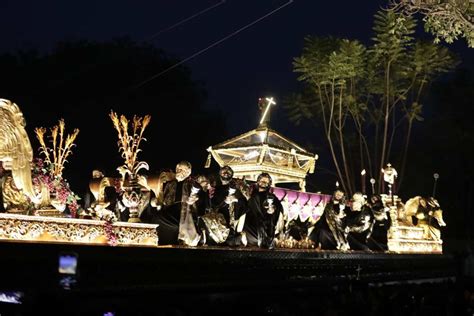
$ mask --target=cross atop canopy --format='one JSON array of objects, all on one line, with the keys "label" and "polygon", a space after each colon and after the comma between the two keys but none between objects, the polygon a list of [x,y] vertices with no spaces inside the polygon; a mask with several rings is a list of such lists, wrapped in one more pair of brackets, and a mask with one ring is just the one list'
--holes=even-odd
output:
[{"label": "cross atop canopy", "polygon": [[233,169],[235,178],[244,178],[251,181],[255,181],[262,172],[266,172],[270,174],[274,184],[283,183],[298,183],[302,191],[305,191],[305,179],[308,173],[313,173],[318,156],[307,151],[303,148],[279,133],[267,126],[270,108],[277,103],[271,98],[259,98],[259,106],[262,113],[260,124],[257,128],[213,146],[208,147],[209,156],[206,163],[206,167],[210,166],[212,157],[221,167],[227,165]]},{"label": "cross atop canopy", "polygon": [[274,97],[268,97],[264,98],[259,98],[259,108],[262,113],[261,116],[259,123],[259,127],[265,127],[267,126],[270,119],[270,109],[272,105],[276,105],[276,103],[273,98]]}]

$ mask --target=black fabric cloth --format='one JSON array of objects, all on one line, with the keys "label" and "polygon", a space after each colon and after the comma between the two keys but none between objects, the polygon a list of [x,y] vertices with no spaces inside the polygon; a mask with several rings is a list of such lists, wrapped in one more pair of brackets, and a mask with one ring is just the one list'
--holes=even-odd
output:
[{"label": "black fabric cloth", "polygon": [[309,236],[307,236],[308,230],[311,226],[311,224],[309,220],[302,222],[299,217],[290,222],[288,225],[287,231],[285,233],[286,235],[291,237],[296,240],[302,240]]},{"label": "black fabric cloth", "polygon": [[[202,235],[206,228],[204,223],[201,219],[201,217],[210,212],[212,208],[211,199],[208,191],[205,191],[201,189],[198,193],[198,197],[199,199],[197,202],[196,209],[196,213],[193,217],[194,223],[195,221],[195,226],[198,233],[198,234]],[[200,241],[203,242],[204,240]]]},{"label": "black fabric cloth", "polygon": [[4,205],[3,192],[3,188],[4,178],[2,177],[0,177],[0,213],[2,213],[6,212]]},{"label": "black fabric cloth", "polygon": [[198,199],[197,214],[199,216],[201,216],[209,212],[212,208],[211,197],[209,196],[209,192],[201,189],[198,193],[199,201]]},{"label": "black fabric cloth", "polygon": [[[247,237],[248,245],[257,246],[264,248],[273,248],[276,228],[280,214],[283,214],[283,208],[280,201],[278,199],[274,194],[268,191],[259,192],[257,191],[253,193],[248,202],[248,210],[244,227],[245,232]],[[271,214],[268,213],[269,205],[268,200],[273,199],[274,212]]]},{"label": "black fabric cloth", "polygon": [[173,180],[164,184],[163,203],[160,210],[153,208],[145,209],[140,218],[142,222],[146,222],[160,225],[157,228],[160,245],[175,245],[180,244],[178,240],[180,219],[181,215],[182,207],[188,207],[192,208],[193,219],[197,222],[197,207],[187,205],[185,201],[188,199],[194,182],[189,178],[180,182]]},{"label": "black fabric cloth", "polygon": [[372,205],[372,212],[374,216],[374,223],[373,230],[371,235],[368,239],[367,244],[370,250],[377,251],[388,251],[388,231],[391,225],[391,220],[389,212],[385,210],[383,203],[380,201],[378,201]]},{"label": "black fabric cloth", "polygon": [[351,250],[370,250],[367,244],[367,240],[372,233],[373,228],[374,224],[374,217],[371,208],[367,205],[363,205],[360,211],[351,211],[347,212],[346,219],[346,225],[348,233],[347,239]]},{"label": "black fabric cloth", "polygon": [[[214,209],[223,215],[226,220],[226,222],[229,226],[231,220],[230,215],[229,204],[225,203],[225,199],[229,196],[229,190],[231,187],[235,188],[234,184],[231,183],[227,184],[221,184],[216,186],[214,192],[211,202]],[[246,209],[247,201],[239,189],[236,189],[234,195],[238,202],[233,203],[233,208],[234,216],[233,220],[238,220],[242,215],[246,213]]]},{"label": "black fabric cloth", "polygon": [[317,223],[316,223],[314,228],[309,237],[309,239],[313,241],[317,247],[326,250],[337,250],[337,243],[329,227],[324,214],[323,214]]},{"label": "black fabric cloth", "polygon": [[[235,231],[236,227],[235,226],[241,216],[245,214],[247,210],[247,200],[237,187],[233,181],[226,184],[219,183],[215,186],[212,197],[209,201],[209,208],[207,208],[209,212],[214,212],[223,217],[224,221],[221,232],[229,231],[228,235],[225,241],[221,242],[220,240],[215,241],[208,225],[214,225],[209,222],[211,217],[218,221],[218,217],[209,216],[207,219],[207,226],[203,221],[199,221],[198,226],[201,232],[205,230],[208,237],[206,243],[210,245],[225,244],[229,246],[237,246],[241,245],[241,235]],[[238,200],[230,205],[225,202],[225,201],[229,195],[229,191],[232,187],[235,191],[232,195]],[[206,210],[206,201],[204,197],[202,207]]]},{"label": "black fabric cloth", "polygon": [[84,205],[84,209],[87,209],[91,207],[93,202],[95,201],[93,194],[89,191],[85,193],[83,200]]},{"label": "black fabric cloth", "polygon": [[[158,228],[159,245],[166,245],[168,244],[177,245],[178,243],[179,226],[180,220],[182,203],[183,187],[185,185],[185,181],[178,182],[177,180],[173,180],[166,183],[164,187],[164,198],[163,196],[164,203],[162,207],[158,212],[156,217],[153,218],[153,223],[159,224]],[[185,191],[189,192],[190,188]]]},{"label": "black fabric cloth", "polygon": [[317,245],[319,244],[321,249],[330,250],[340,249],[348,245],[346,227],[346,221],[345,217],[348,211],[345,206],[342,210],[340,204],[333,201],[330,201],[326,206],[320,220],[316,224],[314,229],[309,238]]}]

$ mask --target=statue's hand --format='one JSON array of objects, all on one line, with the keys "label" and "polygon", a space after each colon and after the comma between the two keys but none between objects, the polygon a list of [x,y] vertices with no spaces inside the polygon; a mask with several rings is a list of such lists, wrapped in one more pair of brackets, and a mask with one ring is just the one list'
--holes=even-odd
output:
[{"label": "statue's hand", "polygon": [[234,195],[230,195],[225,198],[225,203],[229,205],[233,203],[238,201],[235,197]]},{"label": "statue's hand", "polygon": [[186,202],[188,205],[192,205],[200,199],[196,196],[191,196],[189,197],[188,198]]}]

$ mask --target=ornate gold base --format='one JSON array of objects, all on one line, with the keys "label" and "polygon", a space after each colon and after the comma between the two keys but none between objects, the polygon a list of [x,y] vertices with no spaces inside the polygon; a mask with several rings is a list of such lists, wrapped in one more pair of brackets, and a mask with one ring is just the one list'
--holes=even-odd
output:
[{"label": "ornate gold base", "polygon": [[396,226],[389,229],[388,247],[389,251],[400,253],[442,253],[442,240],[437,241],[435,240],[424,239],[423,236],[424,229],[419,227],[405,226]]},{"label": "ornate gold base", "polygon": [[141,220],[137,217],[130,217],[128,220],[129,223],[141,223]]},{"label": "ornate gold base", "polygon": [[435,253],[442,254],[442,241],[420,240],[409,240],[403,239],[405,240],[395,239],[388,239],[388,245],[389,251],[400,253]]},{"label": "ornate gold base", "polygon": [[35,210],[34,213],[35,216],[40,216],[60,218],[65,218],[66,216],[64,213],[58,210],[54,209],[38,209],[40,210]]},{"label": "ornate gold base", "polygon": [[0,240],[19,241],[34,241],[62,243],[97,244],[107,244],[112,243],[122,246],[157,246],[158,242],[158,238],[156,229],[158,225],[146,224],[135,224],[123,222],[118,222],[111,224],[108,228],[105,221],[51,217],[21,215],[2,213],[0,215]]},{"label": "ornate gold base", "polygon": [[21,215],[28,215],[29,210],[13,209],[8,209],[6,212],[10,214]]}]

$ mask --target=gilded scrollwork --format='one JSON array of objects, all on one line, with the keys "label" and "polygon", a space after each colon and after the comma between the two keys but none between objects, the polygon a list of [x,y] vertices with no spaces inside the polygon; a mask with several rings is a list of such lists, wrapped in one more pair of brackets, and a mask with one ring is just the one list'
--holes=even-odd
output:
[{"label": "gilded scrollwork", "polygon": [[399,253],[442,253],[442,242],[439,227],[446,225],[443,220],[441,207],[434,198],[423,198],[418,196],[408,200],[405,204],[396,196],[383,196],[384,205],[390,209],[390,215],[392,224],[388,232],[388,250]]},{"label": "gilded scrollwork", "polygon": [[[8,214],[0,214],[0,240],[35,241],[49,241],[78,243],[95,244],[100,243],[105,245],[108,241],[104,221],[87,220],[60,218],[53,218]],[[117,238],[117,245],[140,246],[156,246],[158,243],[158,238],[156,230],[156,225],[146,224],[133,224],[116,222],[112,224],[113,231]]]},{"label": "gilded scrollwork", "polygon": [[31,164],[33,157],[33,152],[30,141],[25,129],[26,124],[22,113],[16,104],[6,99],[0,99],[0,125],[2,128],[2,133],[0,133],[0,161],[4,162],[4,167],[11,172],[15,186],[19,189],[32,200],[36,200],[36,196],[33,188],[31,176]]}]

